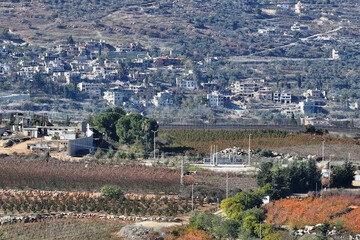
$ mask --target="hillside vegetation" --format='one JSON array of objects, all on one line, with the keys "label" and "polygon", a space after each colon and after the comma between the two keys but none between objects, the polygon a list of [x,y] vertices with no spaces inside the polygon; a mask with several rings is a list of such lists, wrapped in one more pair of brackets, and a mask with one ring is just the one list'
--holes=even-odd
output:
[{"label": "hillside vegetation", "polygon": [[[247,0],[243,1],[225,0],[186,0],[176,1],[162,0],[158,1],[146,0],[131,1],[127,0],[118,1],[114,0],[94,0],[90,1],[78,0],[54,0],[26,1],[22,0],[14,1],[7,0],[0,3],[0,27],[9,28],[20,35],[28,41],[37,43],[64,40],[67,36],[72,35],[77,39],[101,39],[114,42],[139,41],[148,46],[174,46],[180,52],[195,56],[208,54],[225,55],[246,55],[296,42],[296,38],[280,35],[271,39],[258,36],[257,29],[269,26],[278,26],[282,29],[289,29],[292,24],[301,20],[305,23],[312,24],[312,21],[321,17],[323,12],[328,12],[332,20],[322,24],[321,29],[317,26],[311,29],[310,34],[314,34],[333,29],[332,21],[340,21],[345,16],[355,23],[357,10],[353,7],[356,1],[303,1],[311,5],[311,16],[300,17],[293,12],[283,13],[276,10],[276,3],[264,0]],[[302,53],[309,54],[316,52],[316,54],[322,56],[321,49],[298,46],[303,49]],[[296,1],[290,1],[291,6]],[[348,34],[353,33],[349,29]]]},{"label": "hillside vegetation", "polygon": [[94,219],[88,220],[80,220],[72,219],[70,220],[65,220],[43,221],[39,223],[27,224],[28,225],[22,224],[10,225],[0,228],[0,230],[3,234],[1,239],[59,239],[59,236],[64,239],[101,239],[121,239],[114,237],[116,232],[120,229],[123,223],[119,221],[110,220],[98,220]]},{"label": "hillside vegetation", "polygon": [[38,2],[8,1],[2,4],[2,8],[8,10],[4,18],[13,20],[10,25],[5,21],[1,21],[0,27],[8,27],[17,31],[27,39],[35,41],[45,41],[53,39],[57,36],[65,36],[72,34],[76,38],[103,38],[111,41],[138,40],[152,45],[152,41],[175,44],[181,47],[187,47],[201,43],[218,51],[220,46],[231,47],[228,51],[238,48],[240,41],[249,29],[247,18],[255,11],[256,6],[250,1],[199,1],[187,0],[174,2],[165,0],[157,1],[149,1],[145,0],[131,1],[126,0],[120,1],[107,0],[87,1],[78,0],[72,1],[58,1],[42,0]]},{"label": "hillside vegetation", "polygon": [[193,153],[208,154],[210,150],[210,145],[217,145],[219,150],[236,146],[244,149],[248,148],[249,139],[249,134],[251,134],[251,148],[254,149],[258,148],[267,149],[271,149],[283,147],[319,145],[324,139],[327,145],[341,144],[350,145],[354,144],[359,145],[360,141],[349,138],[344,138],[329,136],[325,136],[305,134],[292,134],[285,132],[269,130],[249,131],[235,131],[221,130],[217,131],[205,130],[192,130],[189,129],[185,130],[161,130],[160,134],[165,135],[169,135],[173,137],[173,140],[170,146],[173,149],[178,149],[180,148],[189,150]]},{"label": "hillside vegetation", "polygon": [[360,230],[358,224],[360,219],[355,215],[359,213],[358,206],[359,208],[359,198],[344,195],[336,196],[315,199],[309,198],[300,200],[296,199],[280,199],[265,206],[267,213],[267,223],[275,224],[279,226],[288,225],[293,228],[302,228],[307,225],[315,225],[327,221],[338,222],[342,222],[343,227],[347,228],[352,231],[359,233]]}]

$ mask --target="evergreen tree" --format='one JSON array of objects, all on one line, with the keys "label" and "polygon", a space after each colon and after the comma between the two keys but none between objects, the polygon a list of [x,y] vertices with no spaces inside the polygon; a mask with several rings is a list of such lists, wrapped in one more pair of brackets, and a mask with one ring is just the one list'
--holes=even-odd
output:
[{"label": "evergreen tree", "polygon": [[331,186],[334,187],[350,187],[352,186],[352,182],[354,179],[354,167],[351,162],[347,161],[345,161],[345,163],[341,166],[336,166],[333,168],[333,172],[331,180]]},{"label": "evergreen tree", "polygon": [[262,162],[260,165],[259,171],[257,175],[257,182],[260,187],[262,187],[266,185],[267,183],[271,183],[272,179],[271,168],[272,170],[273,164],[270,162]]},{"label": "evergreen tree", "polygon": [[282,169],[280,168],[275,171],[272,172],[272,183],[271,181],[272,190],[270,195],[270,199],[275,200],[289,196],[291,192],[290,185],[290,183],[288,179],[288,169]]},{"label": "evergreen tree", "polygon": [[67,43],[71,45],[74,45],[75,43],[75,42],[72,36],[70,35],[67,39]]}]

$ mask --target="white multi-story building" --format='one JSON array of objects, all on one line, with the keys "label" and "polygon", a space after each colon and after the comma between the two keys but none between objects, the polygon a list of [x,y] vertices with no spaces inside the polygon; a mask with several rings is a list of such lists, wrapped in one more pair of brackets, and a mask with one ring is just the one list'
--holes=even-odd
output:
[{"label": "white multi-story building", "polygon": [[273,95],[273,101],[278,103],[287,104],[291,104],[292,100],[292,95],[290,93],[284,92],[278,93],[280,92],[274,92]]},{"label": "white multi-story building", "polygon": [[167,106],[172,105],[174,104],[173,97],[173,92],[169,91],[163,91],[165,92],[161,92],[157,93],[152,100],[152,102],[156,107],[163,106]]},{"label": "white multi-story building", "polygon": [[176,79],[176,81],[177,87],[188,90],[195,90],[197,85],[196,82],[197,81],[186,79]]},{"label": "white multi-story building", "polygon": [[273,96],[272,89],[271,87],[260,87],[258,91],[258,92],[255,93],[255,97],[260,100],[266,100],[271,101]]},{"label": "white multi-story building", "polygon": [[304,97],[322,98],[320,97],[322,97],[322,95],[321,91],[317,89],[313,90],[310,89],[308,90],[304,93]]},{"label": "white multi-story building", "polygon": [[287,118],[291,118],[293,116],[299,116],[301,113],[299,106],[296,104],[289,104],[287,105],[283,105],[285,106],[281,108],[281,114],[285,115]]},{"label": "white multi-story building", "polygon": [[102,96],[101,95],[101,91],[102,85],[101,83],[94,83],[80,82],[77,86],[79,90],[80,91],[88,93],[89,96],[98,97]]},{"label": "white multi-story building", "polygon": [[233,89],[231,90],[235,93],[238,93],[246,97],[254,97],[255,93],[259,90],[259,87],[257,83],[242,83],[238,81],[233,84]]},{"label": "white multi-story building", "polygon": [[82,73],[78,72],[71,71],[69,72],[65,72],[64,74],[66,81],[67,84],[70,84],[74,82],[74,80],[81,79]]},{"label": "white multi-story building", "polygon": [[104,77],[105,73],[105,68],[101,66],[96,65],[98,66],[93,66],[92,74],[95,76],[97,76],[101,78]]},{"label": "white multi-story building", "polygon": [[289,93],[283,93],[285,92],[281,93],[280,99],[281,103],[287,104],[291,104],[292,100],[292,95]]},{"label": "white multi-story building", "polygon": [[64,65],[61,60],[57,59],[53,60],[55,61],[50,61],[50,62],[45,64],[45,71],[47,74],[51,74],[55,72],[61,72],[65,71],[64,66]]},{"label": "white multi-story building", "polygon": [[300,119],[301,125],[305,125],[320,126],[329,126],[331,125],[329,119],[327,118],[318,118],[314,117],[314,118],[305,117]]},{"label": "white multi-story building", "polygon": [[212,108],[219,108],[224,107],[224,96],[217,91],[212,92],[212,93],[207,95],[207,98],[209,102],[209,106]]},{"label": "white multi-story building", "polygon": [[103,92],[105,93],[104,94],[103,98],[107,101],[109,105],[121,105],[123,102],[124,95],[123,94],[119,89],[112,89],[108,91]]},{"label": "white multi-story building", "polygon": [[300,111],[302,114],[313,113],[315,111],[315,107],[316,105],[314,101],[301,101],[303,102],[299,102]]}]

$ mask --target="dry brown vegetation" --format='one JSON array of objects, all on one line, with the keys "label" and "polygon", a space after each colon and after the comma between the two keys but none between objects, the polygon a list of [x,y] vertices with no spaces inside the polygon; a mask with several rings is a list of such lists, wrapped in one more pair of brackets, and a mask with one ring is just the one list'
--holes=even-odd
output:
[{"label": "dry brown vegetation", "polygon": [[[142,41],[158,47],[168,44],[172,44],[173,39],[168,38],[170,33],[177,32],[189,36],[212,37],[216,36],[215,32],[210,29],[203,29],[195,28],[193,24],[188,23],[186,19],[181,18],[180,14],[175,15],[151,13],[151,9],[155,9],[162,8],[156,3],[144,6],[141,1],[135,2],[121,1],[116,5],[112,4],[102,4],[98,5],[90,2],[85,4],[81,1],[75,2],[72,8],[71,3],[63,4],[45,4],[46,1],[32,1],[28,3],[22,2],[2,1],[0,4],[0,27],[7,28],[28,42],[33,43],[49,43],[55,41],[59,42],[65,40],[68,36],[73,35],[77,40],[94,39],[100,39],[105,40],[111,43],[126,42],[135,42]],[[218,38],[225,43],[230,41],[219,34]],[[149,12],[140,11],[139,8],[149,8]],[[189,5],[190,10],[193,11]]]},{"label": "dry brown vegetation", "polygon": [[[224,173],[220,173],[209,171],[202,171],[204,172],[199,172],[196,176],[196,181],[199,183],[205,183],[210,186],[216,189],[219,189],[226,190],[226,174]],[[256,182],[256,176],[244,175],[236,173],[229,173],[228,178],[229,176],[229,189],[238,189],[247,190],[251,189],[253,190],[257,188],[258,186]]]},{"label": "dry brown vegetation", "polygon": [[[354,163],[360,163],[359,155],[360,157],[360,146],[357,144],[332,144],[330,145],[326,143],[324,148],[325,152],[325,159],[329,159],[332,154],[332,161],[342,161],[348,158],[350,152],[350,160]],[[322,156],[322,145],[320,144],[312,145],[285,146],[271,149],[284,154],[289,154],[293,156],[301,156],[305,157],[308,155],[315,155]]]},{"label": "dry brown vegetation", "polygon": [[[29,191],[23,192],[5,191],[1,193],[0,203],[0,207],[5,214],[43,213],[57,213],[66,212],[89,213],[96,213],[133,216],[174,216],[186,213],[192,209],[188,198],[187,200],[163,197],[164,198],[158,197],[151,199],[141,198],[137,200],[132,200],[124,197],[112,198],[100,196],[92,196],[89,193],[49,192]],[[204,204],[203,199],[196,199],[196,203],[201,206]]]},{"label": "dry brown vegetation", "polygon": [[91,240],[106,239],[121,239],[117,235],[117,233],[123,225],[124,223],[118,220],[81,219],[69,219],[65,220],[42,221],[37,223],[25,224],[18,224],[1,227],[0,230],[3,234],[0,238],[5,240],[10,239],[26,240],[31,239],[59,239],[61,236],[61,239],[87,239]]},{"label": "dry brown vegetation", "polygon": [[115,185],[126,192],[143,192],[147,193],[154,192],[164,192],[169,193],[178,191],[180,179],[180,171],[162,167],[148,167],[141,165],[116,165],[97,163],[80,163],[60,161],[56,159],[52,159],[48,162],[36,155],[15,155],[11,156],[0,156],[0,188],[27,188],[49,190],[74,190],[99,191],[102,186],[107,185]]},{"label": "dry brown vegetation", "polygon": [[288,225],[293,228],[302,228],[308,225],[314,225],[328,221],[336,222],[337,220],[344,220],[343,227],[349,230],[357,233],[360,231],[359,227],[359,218],[355,215],[360,211],[352,209],[355,207],[358,208],[360,204],[360,198],[349,195],[337,195],[322,198],[290,199],[281,199],[270,203],[264,206],[267,212],[267,223],[275,224],[279,226]]},{"label": "dry brown vegetation", "polygon": [[[78,191],[84,191],[97,192],[105,185],[114,185],[118,187],[125,193],[133,193],[178,194],[180,189],[180,170],[163,167],[148,167],[141,165],[116,165],[102,162],[96,163],[76,162],[60,161],[56,159],[51,159],[47,163],[42,157],[35,155],[14,155],[8,156],[2,155],[0,158],[0,188],[9,189],[30,189],[53,190]],[[185,177],[185,186],[194,183],[205,188],[203,195],[208,191],[225,190],[226,174],[206,171],[198,171],[196,175],[188,176]],[[235,174],[229,174],[229,185],[230,189],[240,188],[241,189],[253,189],[257,187],[255,178],[251,176],[233,173]]]},{"label": "dry brown vegetation", "polygon": [[[325,136],[306,134],[292,134],[276,131],[231,131],[220,130],[216,131],[202,130],[162,130],[163,134],[169,134],[175,138],[171,147],[176,148],[184,148],[191,149],[190,151],[194,153],[207,154],[209,153],[211,145],[217,145],[219,149],[223,149],[236,146],[244,149],[248,149],[248,135],[252,133],[251,146],[254,149],[258,148],[267,149],[273,149],[289,147],[298,147],[302,150],[304,146],[320,146],[325,139],[326,144],[329,149],[335,146],[350,146],[359,150],[360,141],[355,139],[330,136]],[[303,151],[301,155],[310,154]]]}]

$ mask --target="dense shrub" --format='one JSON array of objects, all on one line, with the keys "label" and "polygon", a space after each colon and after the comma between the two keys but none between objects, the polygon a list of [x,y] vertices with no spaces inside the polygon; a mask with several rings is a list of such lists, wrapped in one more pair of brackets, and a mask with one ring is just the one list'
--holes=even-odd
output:
[{"label": "dense shrub", "polygon": [[207,212],[194,212],[191,217],[189,221],[189,225],[194,228],[199,230],[203,230],[211,234],[217,238],[218,239],[232,239],[236,238],[237,234],[238,225],[234,220],[226,219],[220,216]]},{"label": "dense shrub", "polygon": [[221,207],[228,217],[237,221],[241,221],[246,210],[261,206],[263,202],[263,192],[259,191],[245,191],[238,193],[233,197],[225,199],[221,204]]},{"label": "dense shrub", "polygon": [[285,168],[277,166],[274,166],[272,162],[262,162],[260,165],[260,169],[257,176],[257,180],[258,184],[262,187],[269,183],[268,195],[269,194],[272,200],[283,198],[287,196],[292,193],[301,193],[316,190],[316,186],[320,186],[320,180],[321,174],[317,168],[315,160],[309,160],[307,161],[295,161]]},{"label": "dense shrub", "polygon": [[115,186],[110,186],[108,185],[101,188],[100,192],[103,196],[108,197],[112,199],[118,199],[122,197],[123,195],[121,189]]}]

